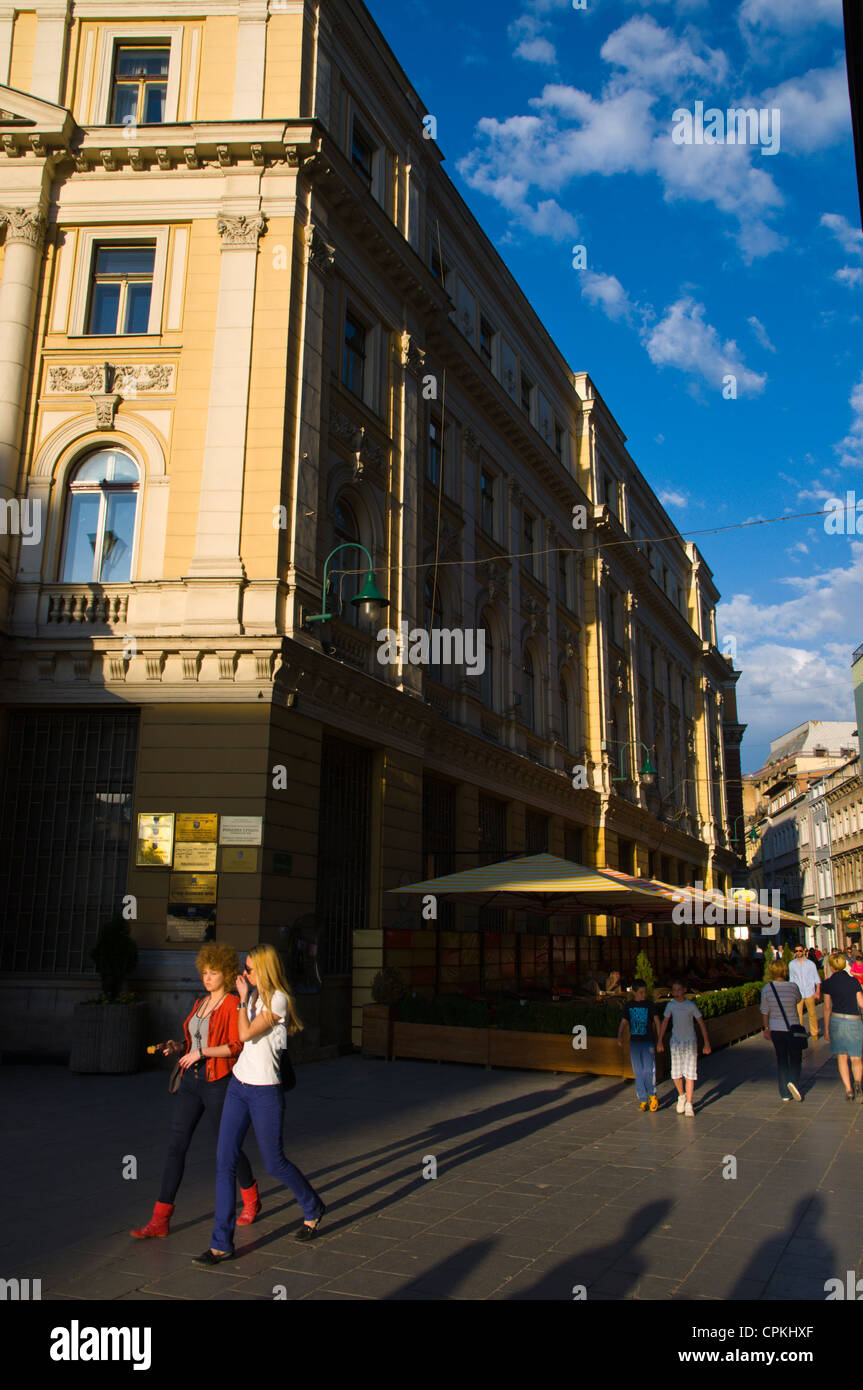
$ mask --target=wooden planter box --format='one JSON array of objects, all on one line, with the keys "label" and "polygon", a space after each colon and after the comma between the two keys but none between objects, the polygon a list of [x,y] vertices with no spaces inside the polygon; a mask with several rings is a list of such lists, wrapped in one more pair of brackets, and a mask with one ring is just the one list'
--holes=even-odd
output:
[{"label": "wooden planter box", "polygon": [[615,1038],[588,1037],[586,1049],[574,1049],[572,1035],[496,1030],[488,1030],[490,1035],[489,1060],[492,1066],[573,1073],[588,1073],[633,1078],[627,1043],[620,1049]]},{"label": "wooden planter box", "polygon": [[368,1004],[363,1007],[362,1051],[364,1055],[383,1057],[389,1061],[392,1057],[392,1042],[394,1006],[382,1004]]},{"label": "wooden planter box", "polygon": [[712,1049],[724,1047],[761,1031],[763,1026],[759,1004],[755,1004],[735,1012],[704,1020]]},{"label": "wooden planter box", "polygon": [[442,1062],[456,1062],[489,1065],[489,1040],[493,1030],[482,1028],[459,1027],[396,1022],[393,1027],[392,1057],[427,1059]]}]

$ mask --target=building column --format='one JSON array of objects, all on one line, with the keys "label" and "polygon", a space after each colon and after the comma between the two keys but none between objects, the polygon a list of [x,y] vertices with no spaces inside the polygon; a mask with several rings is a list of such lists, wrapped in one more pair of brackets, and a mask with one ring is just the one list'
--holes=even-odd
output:
[{"label": "building column", "polygon": [[[217,220],[222,256],[198,520],[196,550],[187,575],[191,580],[242,581],[246,576],[240,553],[240,539],[258,243],[266,228],[266,219],[261,212],[241,215],[221,214]],[[233,585],[228,613],[221,581],[206,600],[196,591],[186,622],[198,630],[214,624],[224,631],[224,620],[238,622],[238,594]]]},{"label": "building column", "polygon": [[[38,208],[17,208],[0,215],[6,227],[6,245],[0,293],[0,502],[15,497],[18,483],[27,387],[46,220]],[[11,585],[10,552],[10,535],[0,530],[0,589]],[[0,622],[5,612],[6,603],[0,598]]]}]

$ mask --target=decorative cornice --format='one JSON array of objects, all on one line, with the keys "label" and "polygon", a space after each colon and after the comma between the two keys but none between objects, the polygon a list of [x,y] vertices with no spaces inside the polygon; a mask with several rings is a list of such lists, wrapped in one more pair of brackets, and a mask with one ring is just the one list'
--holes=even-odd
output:
[{"label": "decorative cornice", "polygon": [[105,362],[100,364],[92,363],[79,363],[48,366],[45,393],[53,395],[118,392],[121,397],[133,397],[139,394],[170,394],[174,392],[175,363],[140,363],[115,365]]},{"label": "decorative cornice", "polygon": [[267,219],[263,213],[231,215],[222,213],[218,216],[216,225],[221,241],[221,250],[257,248],[259,239],[266,233]]}]

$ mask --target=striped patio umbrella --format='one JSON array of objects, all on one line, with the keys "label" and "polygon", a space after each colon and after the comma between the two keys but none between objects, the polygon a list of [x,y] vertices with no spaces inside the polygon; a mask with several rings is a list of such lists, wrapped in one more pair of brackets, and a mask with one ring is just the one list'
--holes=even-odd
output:
[{"label": "striped patio umbrella", "polygon": [[[766,925],[758,916],[760,903],[732,897],[719,890],[699,889],[692,886],[674,885],[658,880],[630,875],[619,870],[603,869],[603,873],[627,886],[661,894],[675,902],[691,902],[694,908],[697,903],[702,904],[702,910],[711,903],[721,910],[724,920],[720,919],[718,925],[744,925],[756,928]],[[804,917],[781,908],[778,912],[780,926],[796,927],[800,925],[809,925]],[[769,899],[763,906],[770,911]]]},{"label": "striped patio umbrella", "polygon": [[444,896],[483,908],[509,908],[550,916],[565,913],[600,915],[638,920],[669,920],[675,904],[667,894],[610,876],[608,871],[591,868],[548,854],[540,854],[500,862],[388,890],[401,894]]}]

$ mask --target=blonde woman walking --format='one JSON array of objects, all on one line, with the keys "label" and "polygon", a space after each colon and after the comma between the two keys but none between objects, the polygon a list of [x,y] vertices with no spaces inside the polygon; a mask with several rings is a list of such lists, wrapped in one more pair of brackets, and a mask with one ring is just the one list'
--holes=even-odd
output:
[{"label": "blonde woman walking", "polygon": [[[836,1056],[840,1077],[843,1083],[847,1101],[854,1101],[856,1086],[858,1102],[863,1102],[863,1023],[860,1011],[863,1006],[863,993],[860,981],[846,971],[846,956],[838,951],[830,955],[828,962],[832,973],[822,986],[824,1013],[825,1039],[830,1042],[832,1054]],[[849,1058],[853,1075],[849,1071]]]},{"label": "blonde woman walking", "polygon": [[195,1261],[211,1266],[234,1257],[235,1187],[237,1163],[244,1137],[252,1124],[268,1175],[279,1180],[293,1192],[305,1217],[295,1236],[301,1242],[313,1239],[327,1208],[298,1168],[287,1160],[281,1143],[285,1096],[280,1084],[279,1055],[287,1045],[287,1037],[302,1029],[279,957],[272,945],[262,944],[247,953],[244,974],[237,976],[236,987],[241,1003],[237,1014],[239,1038],[244,1045],[228,1086],[219,1134],[217,1158],[216,1208],[211,1247]]}]

